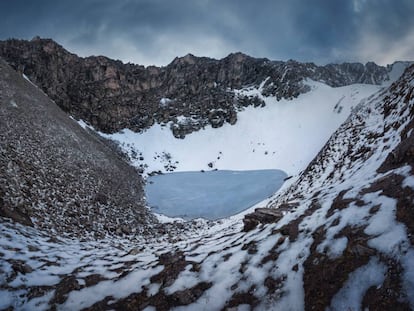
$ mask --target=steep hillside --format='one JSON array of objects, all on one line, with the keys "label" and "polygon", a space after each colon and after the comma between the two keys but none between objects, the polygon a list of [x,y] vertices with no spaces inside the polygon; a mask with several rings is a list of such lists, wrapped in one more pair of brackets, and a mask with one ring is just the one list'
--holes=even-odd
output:
[{"label": "steep hillside", "polygon": [[142,182],[137,172],[131,167],[99,137],[82,129],[76,122],[68,117],[63,111],[35,86],[18,74],[2,60],[0,62],[0,215],[11,218],[24,224],[62,234],[70,234],[82,237],[88,234],[103,236],[109,232],[120,234],[136,231],[144,231],[146,223],[153,219],[144,206],[143,197]]},{"label": "steep hillside", "polygon": [[[268,208],[262,208],[245,216],[244,223],[241,215],[213,223],[197,222],[194,230],[180,234],[168,229],[163,237],[152,239],[124,240],[107,238],[96,243],[61,239],[57,241],[50,240],[34,229],[5,222],[0,223],[0,229],[3,234],[0,244],[2,256],[1,269],[0,307],[75,310],[168,310],[176,306],[178,310],[325,310],[409,310],[414,308],[414,276],[413,219],[414,181],[413,177],[414,115],[414,67],[412,65],[398,81],[360,104],[346,121],[334,134],[301,176],[268,203]],[[170,228],[177,228],[186,224],[174,223]]]},{"label": "steep hillside", "polygon": [[301,260],[303,277],[305,307],[319,309],[330,305],[332,310],[352,309],[405,310],[414,309],[414,221],[414,185],[413,180],[414,130],[414,66],[411,66],[398,81],[385,90],[361,103],[358,108],[336,132],[298,180],[287,190],[269,203],[268,207],[275,208],[291,203],[297,206],[294,211],[280,220],[277,227],[286,223],[291,232],[296,232],[297,238],[291,247],[298,244],[306,245],[305,251],[308,255]]},{"label": "steep hillside", "polygon": [[[238,111],[245,106],[261,106],[265,104],[258,96],[247,96],[241,93],[236,94],[234,90],[252,86],[257,88],[264,81],[261,94],[279,99],[291,99],[310,90],[303,80],[307,78],[325,83],[330,86],[336,87],[359,83],[380,84],[390,79],[391,67],[382,67],[370,62],[365,65],[357,63],[334,64],[323,66],[307,63],[272,61],[265,59],[256,59],[240,53],[232,54],[221,60],[217,60],[189,55],[176,59],[166,67],[145,67],[112,60],[102,56],[82,58],[70,53],[52,40],[35,38],[31,41],[9,40],[0,42],[0,55],[14,68],[27,76],[64,110],[77,119],[82,119],[98,130],[108,133],[112,133],[125,128],[137,131],[150,127],[154,123],[169,124],[175,136],[180,138],[207,125],[215,127],[236,123]],[[184,117],[189,122],[178,122]]]}]

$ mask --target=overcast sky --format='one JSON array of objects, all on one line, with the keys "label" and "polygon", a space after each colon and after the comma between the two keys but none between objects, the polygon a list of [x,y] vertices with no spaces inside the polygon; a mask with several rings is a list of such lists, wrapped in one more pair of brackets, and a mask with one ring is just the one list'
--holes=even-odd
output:
[{"label": "overcast sky", "polygon": [[81,56],[103,55],[124,61],[147,65],[166,65],[176,57],[190,53],[200,56],[221,58],[232,52],[240,51],[256,57],[264,57],[274,60],[295,59],[301,61],[312,61],[322,65],[331,62],[356,61],[364,62],[372,60],[380,64],[391,63],[396,60],[414,60],[414,0],[218,0],[31,0],[0,0],[0,39],[14,38],[29,39],[37,35],[54,39],[68,50]]}]

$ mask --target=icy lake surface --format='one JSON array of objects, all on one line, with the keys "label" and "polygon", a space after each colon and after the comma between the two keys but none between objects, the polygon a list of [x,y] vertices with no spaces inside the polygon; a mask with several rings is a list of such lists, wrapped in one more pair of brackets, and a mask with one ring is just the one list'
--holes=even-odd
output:
[{"label": "icy lake surface", "polygon": [[145,188],[148,204],[155,213],[163,214],[172,217],[181,217],[185,219],[203,218],[212,220],[230,216],[238,213],[265,199],[277,191],[283,184],[286,173],[280,170],[272,170],[260,170],[238,171],[223,170],[203,172],[178,172],[161,175],[152,176],[148,178]]}]

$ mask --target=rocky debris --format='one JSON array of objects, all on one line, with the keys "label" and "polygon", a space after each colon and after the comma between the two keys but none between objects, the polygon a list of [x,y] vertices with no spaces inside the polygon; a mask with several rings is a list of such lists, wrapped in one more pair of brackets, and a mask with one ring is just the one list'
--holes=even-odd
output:
[{"label": "rocky debris", "polygon": [[0,216],[1,216],[13,219],[18,222],[28,226],[33,226],[33,224],[28,214],[27,213],[25,208],[20,206],[18,209],[18,207],[6,206],[6,205],[3,198],[4,196],[5,195],[1,193],[1,188],[0,191]]},{"label": "rocky debris", "polygon": [[12,260],[11,262],[12,268],[16,273],[27,274],[32,272],[33,270],[33,268],[29,265],[24,262],[25,261],[19,260]]},{"label": "rocky debris", "polygon": [[223,309],[229,311],[233,310],[237,311],[241,305],[248,305],[252,307],[254,309],[258,304],[258,298],[254,295],[255,287],[253,286],[246,292],[240,293],[238,292],[234,294]]},{"label": "rocky debris", "polygon": [[183,271],[186,266],[191,263],[186,261],[183,252],[179,251],[177,252],[169,252],[161,254],[158,258],[158,263],[163,266],[163,270],[150,278],[151,283],[159,285],[158,293],[154,294],[149,294],[147,288],[144,288],[143,292],[129,295],[128,297],[114,301],[108,297],[86,309],[87,310],[142,310],[149,306],[153,306],[158,310],[170,310],[172,307],[189,305],[199,299],[201,295],[213,285],[207,282],[201,282],[189,288],[182,290],[178,290],[171,294],[164,290],[173,284],[177,280],[179,273]]},{"label": "rocky debris", "polygon": [[60,304],[66,301],[68,294],[72,291],[81,289],[80,288],[80,286],[75,276],[71,275],[68,276],[63,278],[62,278],[60,282],[56,285],[55,289],[54,296],[51,301],[50,304]]},{"label": "rocky debris", "polygon": [[[382,194],[397,200],[397,209],[396,216],[397,220],[405,224],[407,231],[408,231],[411,244],[414,245],[414,190],[408,186],[403,186],[404,176],[391,173],[379,179],[366,188],[362,190],[362,193],[370,193],[378,191]],[[389,157],[387,159],[379,169],[381,172],[388,165]],[[403,140],[400,144],[404,144]]]},{"label": "rocky debris", "polygon": [[388,262],[389,268],[382,286],[378,287],[373,286],[368,289],[363,298],[362,304],[362,308],[376,311],[385,310],[396,310],[407,311],[412,310],[407,302],[406,294],[403,289],[401,277],[402,271],[402,267],[395,261],[389,258]]},{"label": "rocky debris", "polygon": [[107,279],[99,274],[92,274],[90,275],[89,275],[84,278],[85,284],[84,286],[87,287],[89,287],[97,284],[102,281],[106,280]]},{"label": "rocky debris", "polygon": [[234,53],[220,60],[194,56],[190,54],[176,59],[165,67],[145,67],[113,60],[102,56],[81,58],[67,51],[53,40],[36,38],[30,41],[12,39],[0,42],[0,55],[17,71],[26,75],[66,112],[77,119],[82,119],[100,131],[111,133],[127,128],[136,131],[145,129],[156,123],[165,124],[169,123],[174,136],[181,138],[208,125],[217,128],[226,123],[233,124],[237,121],[237,111],[247,106],[264,107],[264,101],[256,96],[235,95],[234,90],[249,87],[260,88],[263,96],[273,96],[279,99],[291,99],[311,90],[303,81],[308,78],[336,87],[357,83],[366,83],[379,84],[388,79],[388,73],[391,69],[371,63],[365,65],[357,63],[332,64],[324,66],[317,66],[312,63],[300,63],[292,60],[285,62],[253,58],[241,53]]},{"label": "rocky debris", "polygon": [[336,211],[341,210],[349,206],[349,204],[353,203],[354,202],[357,204],[361,205],[361,206],[365,204],[365,202],[351,198],[344,199],[344,195],[349,191],[347,190],[342,190],[334,200],[327,214],[329,216],[333,215]]},{"label": "rocky debris", "polygon": [[243,230],[246,232],[251,230],[255,228],[260,224],[276,223],[279,220],[288,212],[292,211],[292,208],[297,207],[296,203],[286,203],[281,205],[277,208],[258,208],[252,213],[246,214],[243,220],[244,226]]},{"label": "rocky debris", "polygon": [[127,311],[143,310],[148,307],[153,307],[158,311],[167,311],[174,307],[186,306],[198,300],[202,294],[209,289],[212,285],[211,283],[201,282],[191,288],[190,288],[167,295],[162,292],[155,295],[147,295],[147,293],[132,294],[126,298],[114,302],[112,297],[108,297],[88,308],[83,309],[88,311],[99,310],[129,310]]},{"label": "rocky debris", "polygon": [[[338,292],[348,278],[349,273],[355,270],[359,267],[367,264],[370,258],[371,252],[361,254],[357,254],[353,251],[354,245],[360,241],[361,236],[364,236],[363,231],[350,228],[345,228],[351,243],[349,243],[343,255],[336,259],[332,259],[325,255],[317,252],[316,248],[325,237],[324,233],[320,234],[314,234],[314,241],[311,247],[311,254],[304,263],[304,268],[305,272],[304,277],[305,299],[305,304],[309,310],[316,310],[325,309],[329,304],[334,294]],[[320,233],[320,230],[315,232]],[[355,242],[353,238],[357,240]]]},{"label": "rocky debris", "polygon": [[172,253],[164,253],[159,256],[159,264],[164,266],[164,269],[160,273],[156,275],[151,278],[151,282],[160,283],[162,287],[167,287],[171,285],[176,279],[179,273],[184,269],[187,264],[184,254],[181,252]]},{"label": "rocky debris", "polygon": [[31,225],[48,231],[52,230],[61,234],[89,235],[101,237],[108,233],[121,235],[143,232],[148,225],[157,222],[144,206],[142,183],[141,177],[110,145],[93,133],[84,130],[61,110],[37,88],[24,79],[0,59],[0,146],[0,215],[9,218],[26,225]]},{"label": "rocky debris", "polygon": [[255,228],[261,223],[268,223],[275,222],[282,218],[283,214],[279,211],[276,209],[258,208],[252,213],[245,215],[244,219],[243,220],[244,226],[243,230],[247,232]]}]

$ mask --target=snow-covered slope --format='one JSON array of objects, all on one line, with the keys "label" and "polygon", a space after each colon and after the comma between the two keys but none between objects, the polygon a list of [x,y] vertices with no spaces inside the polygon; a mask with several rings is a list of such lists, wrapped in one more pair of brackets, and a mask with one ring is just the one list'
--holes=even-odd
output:
[{"label": "snow-covered slope", "polygon": [[334,134],[296,183],[269,203],[269,207],[277,208],[284,202],[296,202],[298,208],[279,222],[278,227],[285,223],[299,230],[298,240],[291,244],[291,249],[298,245],[308,254],[303,262],[303,271],[299,278],[303,281],[305,306],[323,309],[330,305],[329,310],[356,310],[365,308],[383,310],[406,310],[414,308],[414,239],[414,186],[413,179],[414,149],[413,122],[414,100],[414,66],[411,66],[400,79],[384,91],[361,103],[350,117]]},{"label": "snow-covered slope", "polygon": [[387,66],[388,71],[389,71],[388,75],[389,79],[384,81],[381,85],[388,86],[389,86],[394,82],[400,78],[403,73],[407,68],[413,64],[414,64],[414,62],[410,61],[397,61],[392,64]]},{"label": "snow-covered slope", "polygon": [[[238,113],[238,122],[233,125],[226,123],[222,127],[215,129],[209,126],[202,130],[189,134],[183,139],[178,139],[173,136],[169,124],[163,126],[157,123],[142,133],[136,133],[126,129],[119,133],[101,135],[119,142],[122,147],[133,159],[134,165],[144,167],[147,174],[153,171],[190,171],[216,169],[243,170],[266,169],[282,169],[290,175],[296,174],[303,170],[326,142],[334,131],[348,116],[352,108],[356,106],[361,100],[379,90],[381,86],[362,84],[333,88],[322,83],[307,80],[307,84],[311,87],[311,91],[291,100],[284,99],[277,101],[275,97],[263,97],[261,87],[266,81],[258,88],[253,87],[233,91],[239,96],[258,97],[266,103],[265,107],[256,107],[250,106]],[[191,122],[184,117],[180,116],[181,122]]]},{"label": "snow-covered slope", "polygon": [[342,126],[337,130],[317,156],[293,185],[275,197],[269,204],[277,216],[268,224],[261,224],[247,232],[242,231],[243,225],[241,219],[236,217],[217,222],[199,222],[186,229],[186,224],[172,224],[165,228],[165,236],[151,240],[114,240],[108,238],[99,242],[87,242],[64,240],[50,240],[34,229],[4,222],[0,222],[0,250],[2,254],[0,300],[1,308],[76,310],[86,308],[90,310],[313,310],[408,310],[414,308],[414,170],[414,65],[399,81],[360,104]]}]

